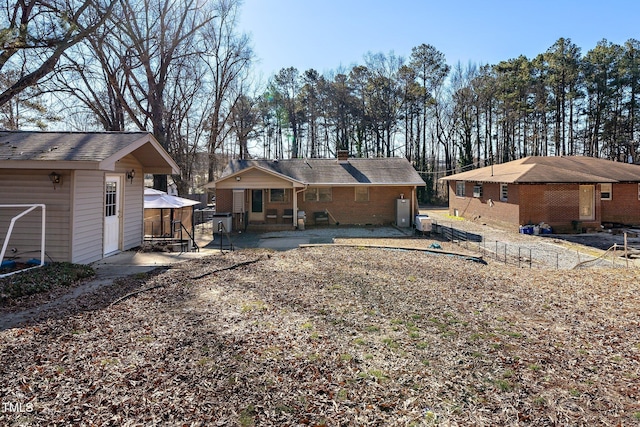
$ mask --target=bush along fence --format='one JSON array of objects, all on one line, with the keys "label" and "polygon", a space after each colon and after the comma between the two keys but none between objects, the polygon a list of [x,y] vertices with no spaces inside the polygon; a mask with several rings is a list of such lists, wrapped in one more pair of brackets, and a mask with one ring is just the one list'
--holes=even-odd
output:
[{"label": "bush along fence", "polygon": [[590,254],[561,247],[551,242],[543,242],[544,237],[528,243],[510,243],[487,238],[481,234],[469,232],[455,227],[446,223],[433,222],[432,232],[444,240],[459,244],[469,250],[478,251],[483,259],[490,259],[524,268],[561,269],[586,268],[593,267],[633,267],[638,266],[633,259],[631,263],[628,257],[624,257],[623,247],[613,246],[602,254]]}]

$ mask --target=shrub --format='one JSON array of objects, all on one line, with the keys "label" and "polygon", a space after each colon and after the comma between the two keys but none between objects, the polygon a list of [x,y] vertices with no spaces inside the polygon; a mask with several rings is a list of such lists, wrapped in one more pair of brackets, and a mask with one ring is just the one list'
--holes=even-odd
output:
[{"label": "shrub", "polygon": [[58,287],[68,287],[84,279],[95,276],[95,272],[90,266],[62,262],[64,263],[52,263],[45,266],[9,276],[0,279],[0,302],[49,291]]}]

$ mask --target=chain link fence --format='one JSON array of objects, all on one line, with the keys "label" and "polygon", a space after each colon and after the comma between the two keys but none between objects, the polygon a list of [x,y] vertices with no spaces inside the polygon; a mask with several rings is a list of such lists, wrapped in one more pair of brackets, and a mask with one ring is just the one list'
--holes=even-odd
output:
[{"label": "chain link fence", "polygon": [[625,255],[624,247],[614,245],[606,251],[600,251],[586,247],[580,250],[567,248],[555,243],[547,237],[531,237],[534,241],[529,242],[521,241],[506,242],[484,234],[465,230],[454,226],[450,223],[439,223],[435,220],[431,231],[442,239],[456,243],[468,250],[479,253],[482,258],[486,260],[490,259],[510,265],[515,265],[522,268],[563,269],[602,267],[607,268],[632,268],[638,266],[635,259],[630,259],[629,253]]}]

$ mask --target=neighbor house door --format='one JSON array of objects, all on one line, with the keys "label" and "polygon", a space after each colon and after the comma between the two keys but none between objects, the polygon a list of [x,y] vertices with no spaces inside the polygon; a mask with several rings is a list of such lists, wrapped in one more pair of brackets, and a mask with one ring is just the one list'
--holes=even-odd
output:
[{"label": "neighbor house door", "polygon": [[104,223],[104,246],[103,253],[106,255],[120,250],[121,220],[120,216],[121,206],[120,198],[121,196],[121,176],[107,176],[105,184]]},{"label": "neighbor house door", "polygon": [[596,217],[594,217],[595,190],[594,185],[579,185],[579,220],[592,220]]},{"label": "neighbor house door", "polygon": [[262,189],[255,189],[251,191],[251,205],[249,219],[251,221],[261,222],[265,220],[264,214],[263,191]]}]

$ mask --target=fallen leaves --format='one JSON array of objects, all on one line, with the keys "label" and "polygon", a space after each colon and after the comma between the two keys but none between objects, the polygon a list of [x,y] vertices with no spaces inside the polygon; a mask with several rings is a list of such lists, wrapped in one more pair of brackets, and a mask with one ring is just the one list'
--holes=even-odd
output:
[{"label": "fallen leaves", "polygon": [[[519,269],[489,262],[488,267],[460,259],[417,252],[341,247],[315,247],[283,252],[241,251],[182,264],[145,280],[119,285],[118,292],[106,290],[86,303],[87,309],[29,327],[1,331],[0,401],[34,405],[31,413],[0,411],[2,424],[61,425],[75,424],[162,425],[470,425],[631,424],[639,420],[638,386],[640,379],[640,279],[636,270],[555,271]],[[109,304],[130,293],[114,305]]]}]

